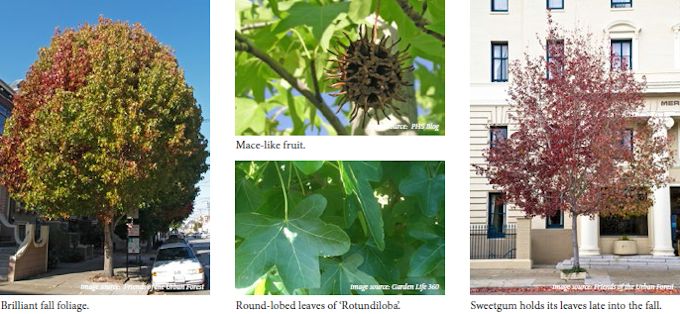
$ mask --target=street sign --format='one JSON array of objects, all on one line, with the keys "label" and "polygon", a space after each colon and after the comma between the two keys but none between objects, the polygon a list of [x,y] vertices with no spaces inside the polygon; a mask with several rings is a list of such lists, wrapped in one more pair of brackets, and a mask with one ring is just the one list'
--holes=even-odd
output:
[{"label": "street sign", "polygon": [[140,252],[140,241],[139,237],[129,237],[128,240],[128,254],[139,254]]},{"label": "street sign", "polygon": [[128,225],[128,236],[131,237],[139,237],[140,235],[140,225],[134,224],[130,225]]}]

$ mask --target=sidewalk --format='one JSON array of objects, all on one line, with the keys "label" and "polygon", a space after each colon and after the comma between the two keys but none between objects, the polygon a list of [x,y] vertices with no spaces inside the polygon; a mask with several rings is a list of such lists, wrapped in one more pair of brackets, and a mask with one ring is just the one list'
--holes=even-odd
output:
[{"label": "sidewalk", "polygon": [[680,272],[676,271],[606,269],[588,269],[588,277],[584,280],[573,280],[567,281],[560,278],[560,271],[552,267],[541,267],[528,270],[487,269],[470,269],[470,288],[471,294],[617,294],[680,294]]},{"label": "sidewalk", "polygon": [[[125,282],[125,253],[117,253],[114,257],[114,274],[121,279],[104,282],[96,282],[92,280],[103,271],[103,256],[99,256],[89,260],[77,263],[60,263],[56,269],[51,270],[46,273],[12,283],[6,282],[0,282],[0,294],[47,294],[70,295],[147,295],[151,287],[148,281],[148,266],[142,266],[140,273],[140,268],[135,266],[129,268],[130,279]],[[143,255],[142,259],[148,263],[148,256]]]}]

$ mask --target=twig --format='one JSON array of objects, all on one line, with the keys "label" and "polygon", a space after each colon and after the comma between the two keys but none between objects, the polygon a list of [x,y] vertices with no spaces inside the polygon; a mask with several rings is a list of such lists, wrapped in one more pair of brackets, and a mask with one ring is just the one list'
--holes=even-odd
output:
[{"label": "twig", "polygon": [[424,27],[430,23],[430,22],[421,15],[416,12],[410,5],[407,0],[395,0],[399,5],[404,13],[413,21],[416,26],[424,32],[434,37],[439,40],[443,43],[445,42],[445,36]]},{"label": "twig", "polygon": [[273,24],[275,22],[271,21],[264,21],[266,22],[261,22],[249,24],[243,26],[240,31],[243,32],[256,29],[265,27]]},{"label": "twig", "polygon": [[337,117],[325,103],[318,93],[317,97],[304,85],[277,62],[268,55],[258,49],[246,38],[237,32],[235,32],[236,40],[236,50],[246,52],[258,58],[266,64],[306,98],[317,108],[328,121],[334,129],[338,135],[349,135],[345,128]]},{"label": "twig", "polygon": [[319,102],[323,102],[323,100],[320,92],[319,83],[317,78],[315,60],[313,57],[311,60],[310,58],[310,67],[312,79],[315,95],[317,99]]}]

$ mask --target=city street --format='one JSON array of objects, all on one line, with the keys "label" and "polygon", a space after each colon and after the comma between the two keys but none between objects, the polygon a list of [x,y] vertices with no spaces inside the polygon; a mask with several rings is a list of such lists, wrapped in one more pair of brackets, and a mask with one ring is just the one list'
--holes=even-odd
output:
[{"label": "city street", "polygon": [[183,294],[191,295],[210,295],[210,239],[193,239],[189,238],[188,241],[195,253],[204,268],[206,279],[205,290],[191,291],[154,291],[150,294],[159,295],[185,295]]}]

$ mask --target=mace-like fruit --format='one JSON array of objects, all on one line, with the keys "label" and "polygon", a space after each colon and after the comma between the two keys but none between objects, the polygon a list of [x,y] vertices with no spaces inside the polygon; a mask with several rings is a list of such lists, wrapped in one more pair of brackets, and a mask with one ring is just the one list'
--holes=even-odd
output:
[{"label": "mace-like fruit", "polygon": [[393,48],[400,42],[398,40],[388,45],[389,36],[383,36],[376,42],[372,39],[364,27],[360,27],[358,40],[352,41],[345,32],[345,35],[349,41],[349,45],[339,43],[345,51],[330,52],[338,58],[333,61],[337,63],[328,73],[329,77],[337,81],[330,86],[341,90],[330,95],[339,97],[339,107],[336,114],[341,110],[345,103],[349,101],[352,105],[350,116],[350,123],[356,118],[359,112],[359,108],[363,109],[362,127],[365,127],[366,117],[370,109],[373,109],[373,115],[379,125],[378,109],[389,120],[386,108],[399,114],[399,109],[393,105],[394,101],[406,101],[400,93],[402,86],[413,86],[404,76],[405,72],[415,69],[410,65],[402,66],[403,62],[410,59],[406,51],[410,48],[410,44],[404,50],[393,52]]}]

